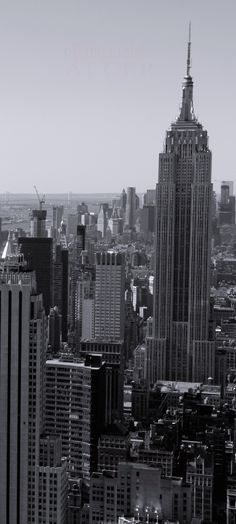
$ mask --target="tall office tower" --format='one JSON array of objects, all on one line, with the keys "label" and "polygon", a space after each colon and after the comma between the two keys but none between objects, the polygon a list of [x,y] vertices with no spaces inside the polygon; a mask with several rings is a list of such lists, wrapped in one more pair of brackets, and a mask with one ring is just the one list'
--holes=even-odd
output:
[{"label": "tall office tower", "polygon": [[115,207],[114,206],[112,214],[108,222],[108,225],[111,231],[112,235],[113,236],[117,236],[123,233],[123,217],[122,219],[119,215],[119,210]]},{"label": "tall office tower", "polygon": [[116,196],[117,197],[112,198],[111,205],[112,209],[117,208],[121,207],[120,206],[120,197]]},{"label": "tall office tower", "polygon": [[128,362],[131,357],[134,350],[138,343],[138,323],[137,316],[134,310],[132,302],[132,294],[131,289],[127,289],[125,293],[125,323],[124,346],[124,350],[125,356],[124,354],[125,362],[126,366],[128,366]]},{"label": "tall office tower", "polygon": [[63,205],[59,205],[61,206],[53,206],[53,229],[57,231],[60,229],[61,223],[63,219],[64,209]]},{"label": "tall office tower", "polygon": [[35,270],[37,283],[37,291],[43,295],[43,303],[46,315],[48,315],[50,310],[50,306],[55,305],[52,303],[53,299],[53,240],[50,238],[42,238],[20,237],[18,240],[20,251],[24,256],[30,270]]},{"label": "tall office tower", "polygon": [[147,239],[149,239],[150,238],[152,233],[154,233],[155,227],[155,206],[153,205],[144,205],[142,209],[140,211],[140,231],[144,233]]},{"label": "tall office tower", "polygon": [[216,220],[217,214],[217,204],[216,193],[217,192],[213,191],[212,196],[212,220]]},{"label": "tall office tower", "polygon": [[211,237],[211,209],[212,195],[211,172],[211,153],[208,147],[208,135],[196,118],[193,108],[193,82],[190,72],[190,53],[191,45],[190,40],[188,44],[187,69],[183,84],[182,102],[179,116],[167,132],[163,151],[159,156],[159,175],[157,187],[157,201],[155,253],[156,259],[154,301],[154,342],[147,341],[149,360],[149,381],[154,381],[158,377],[173,380],[201,380],[201,370],[192,365],[197,362],[196,355],[205,354],[205,361],[211,364],[214,351],[214,343],[209,341],[209,300]]},{"label": "tall office tower", "polygon": [[234,182],[232,181],[222,181],[222,185],[227,185],[229,188],[229,196],[233,196],[234,194]]},{"label": "tall office tower", "polygon": [[2,244],[2,217],[0,217],[0,247]]},{"label": "tall office tower", "polygon": [[88,215],[88,205],[83,202],[77,205],[78,224],[82,224],[82,217],[84,217],[84,215]]},{"label": "tall office tower", "polygon": [[0,450],[0,524],[24,524],[28,522],[35,524],[35,470],[39,457],[39,437],[43,427],[43,374],[46,351],[46,324],[41,295],[36,295],[36,283],[35,274],[26,270],[22,262],[22,257],[12,257],[1,266],[0,303],[0,316],[1,322],[0,345]]},{"label": "tall office tower", "polygon": [[[90,213],[85,213],[81,215],[80,214],[81,224],[88,227],[90,231],[95,233],[95,232],[97,229],[97,215],[93,212],[88,212]],[[96,235],[95,236],[96,238]]]},{"label": "tall office tower", "polygon": [[143,205],[146,206],[155,205],[156,201],[156,190],[154,189],[147,189],[146,192],[143,197]]},{"label": "tall office tower", "polygon": [[58,310],[61,316],[61,320],[62,342],[67,342],[68,322],[68,287],[69,283],[68,268],[68,251],[67,246],[61,243],[56,245],[55,249],[53,265],[53,305],[58,307]]},{"label": "tall office tower", "polygon": [[96,270],[95,293],[95,338],[103,340],[124,340],[124,315],[125,293],[125,267],[124,256],[122,253],[114,252],[108,252],[104,253],[96,253]]},{"label": "tall office tower", "polygon": [[94,339],[94,319],[95,297],[95,285],[93,272],[87,272],[82,272],[78,279],[76,284],[75,301],[76,330],[78,344],[81,338],[90,339]]},{"label": "tall office tower", "polygon": [[39,463],[36,467],[36,496],[35,513],[37,517],[37,523],[52,524],[66,524],[67,483],[66,459],[62,458],[61,441],[59,436],[49,436],[44,434],[40,436],[39,459]]},{"label": "tall office tower", "polygon": [[127,193],[126,214],[126,226],[131,229],[135,227],[136,217],[136,209],[138,208],[139,204],[139,200],[136,194],[136,188],[134,187],[128,187],[127,189]]},{"label": "tall office tower", "polygon": [[221,198],[219,204],[219,225],[235,225],[235,197],[231,193],[233,190],[233,185],[232,187],[233,182],[222,182],[221,189]]},{"label": "tall office tower", "polygon": [[75,253],[77,260],[80,256],[82,251],[85,250],[86,231],[86,226],[84,225],[78,225],[77,228],[77,233],[75,241]]},{"label": "tall office tower", "polygon": [[30,351],[29,360],[29,435],[28,445],[29,447],[28,464],[29,469],[28,490],[28,521],[33,524],[37,524],[35,512],[35,499],[36,495],[35,480],[35,468],[39,461],[39,436],[42,432],[43,428],[44,406],[44,379],[47,343],[47,323],[43,307],[42,295],[32,295],[30,307],[31,309],[29,340]]},{"label": "tall office tower", "polygon": [[86,354],[102,355],[102,360],[106,363],[105,372],[106,377],[105,382],[105,424],[107,425],[111,424],[116,420],[120,420],[123,415],[123,392],[124,370],[124,346],[123,341],[118,341],[90,340],[82,339],[80,345],[80,356],[86,358]]},{"label": "tall office tower", "polygon": [[104,426],[105,400],[105,366],[100,355],[87,355],[84,362],[75,362],[72,355],[70,359],[51,359],[46,362],[46,385],[45,408],[45,429],[47,434],[56,435],[61,435],[63,456],[67,456],[68,464],[68,471],[72,477],[83,477],[88,480],[92,472],[97,470],[97,448],[99,436]]},{"label": "tall office tower", "polygon": [[31,221],[31,225],[30,223],[31,229],[31,237],[47,237],[46,222],[47,211],[42,209],[38,209],[36,210],[32,210]]},{"label": "tall office tower", "polygon": [[123,189],[120,197],[120,207],[125,214],[127,202],[127,195],[125,189]]},{"label": "tall office tower", "polygon": [[90,266],[94,266],[95,264],[95,243],[94,239],[88,238],[87,236],[86,243],[86,249],[88,261],[88,263]]},{"label": "tall office tower", "polygon": [[80,273],[82,269],[82,253],[85,249],[86,226],[82,225],[78,225],[72,248],[70,255],[70,260],[69,291],[69,318],[70,330],[73,332],[75,328],[76,319],[75,308],[76,288],[76,284]]},{"label": "tall office tower", "polygon": [[57,306],[54,306],[54,308],[51,308],[50,311],[48,318],[49,338],[49,344],[51,352],[55,355],[58,354],[61,348],[61,326],[62,320]]},{"label": "tall office tower", "polygon": [[68,235],[76,235],[77,228],[78,224],[78,219],[79,221],[78,214],[76,213],[69,213],[67,217],[67,231]]},{"label": "tall office tower", "polygon": [[108,223],[108,211],[109,207],[107,203],[103,203],[100,205],[100,209],[98,214],[97,229],[97,230],[101,232],[103,238],[104,237],[105,237],[107,229]]}]

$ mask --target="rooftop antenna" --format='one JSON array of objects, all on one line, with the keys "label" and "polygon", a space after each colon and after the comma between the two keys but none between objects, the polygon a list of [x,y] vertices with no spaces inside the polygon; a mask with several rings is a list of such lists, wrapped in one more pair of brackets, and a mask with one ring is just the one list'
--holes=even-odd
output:
[{"label": "rooftop antenna", "polygon": [[191,60],[191,20],[189,23],[189,28],[188,45],[187,62],[187,76],[190,76]]}]

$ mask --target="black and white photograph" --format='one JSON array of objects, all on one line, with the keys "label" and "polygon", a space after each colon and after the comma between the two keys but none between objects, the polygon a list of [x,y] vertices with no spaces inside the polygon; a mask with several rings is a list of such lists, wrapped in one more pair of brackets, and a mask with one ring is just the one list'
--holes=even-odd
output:
[{"label": "black and white photograph", "polygon": [[236,524],[236,168],[235,164],[236,104],[236,0],[65,0],[0,0],[0,524]]}]

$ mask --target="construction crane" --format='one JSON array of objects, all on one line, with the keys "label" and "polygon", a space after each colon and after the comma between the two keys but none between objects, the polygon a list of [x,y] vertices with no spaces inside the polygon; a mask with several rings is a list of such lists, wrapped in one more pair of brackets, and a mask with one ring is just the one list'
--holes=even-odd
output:
[{"label": "construction crane", "polygon": [[42,195],[41,199],[40,196],[38,192],[37,188],[34,184],[34,188],[39,202],[40,210],[42,210],[42,205],[45,204],[45,195]]}]

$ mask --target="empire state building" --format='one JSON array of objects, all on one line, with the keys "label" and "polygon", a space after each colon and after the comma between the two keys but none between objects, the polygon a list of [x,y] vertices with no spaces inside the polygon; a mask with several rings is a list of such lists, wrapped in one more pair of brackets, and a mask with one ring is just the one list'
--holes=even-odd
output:
[{"label": "empire state building", "polygon": [[166,134],[163,152],[159,156],[159,174],[156,195],[157,210],[156,217],[155,258],[156,256],[155,273],[153,332],[151,338],[147,340],[147,365],[149,382],[153,382],[157,379],[182,380],[206,380],[207,376],[214,376],[214,342],[209,340],[209,299],[210,277],[211,219],[212,184],[211,179],[211,152],[208,147],[208,135],[196,118],[193,107],[193,81],[190,73],[191,61],[191,43],[189,37],[186,75],[183,82],[182,101],[179,115]]}]

